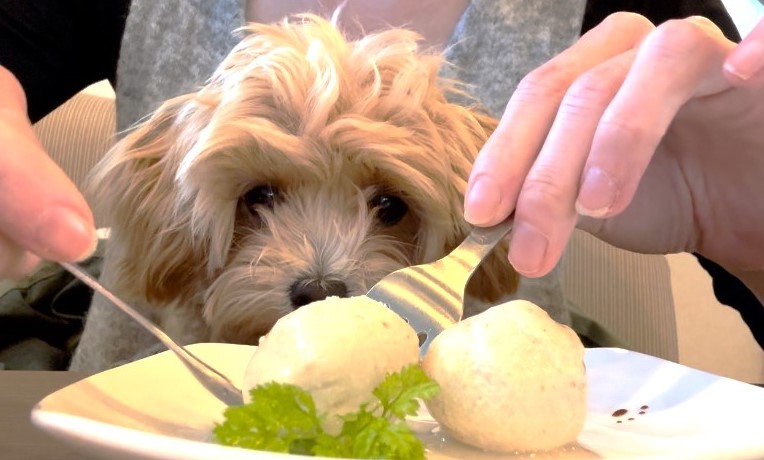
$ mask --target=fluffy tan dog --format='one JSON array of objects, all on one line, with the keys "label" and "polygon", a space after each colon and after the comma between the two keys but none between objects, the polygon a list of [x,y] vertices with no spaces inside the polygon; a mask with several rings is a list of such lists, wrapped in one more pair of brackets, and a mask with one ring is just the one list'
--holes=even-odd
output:
[{"label": "fluffy tan dog", "polygon": [[[456,84],[439,80],[441,56],[418,49],[418,36],[406,30],[389,30],[350,42],[328,21],[312,16],[303,16],[275,25],[250,25],[243,38],[200,91],[170,100],[114,147],[95,171],[95,200],[106,212],[112,229],[101,281],[183,342],[218,341],[254,344],[282,316],[307,303],[331,295],[360,295],[385,275],[404,266],[436,260],[455,247],[470,229],[463,219],[463,196],[472,161],[496,124],[494,120],[473,109],[449,102],[450,97],[463,97]],[[72,368],[94,372],[133,357],[154,343],[130,321],[96,296]],[[506,259],[507,248],[502,246],[485,262],[469,286],[468,315],[507,298],[517,287],[517,278]]]}]

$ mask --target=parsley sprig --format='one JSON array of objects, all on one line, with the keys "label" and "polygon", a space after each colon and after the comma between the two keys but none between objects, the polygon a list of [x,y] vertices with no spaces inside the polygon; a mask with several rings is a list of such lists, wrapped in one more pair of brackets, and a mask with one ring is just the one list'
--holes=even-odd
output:
[{"label": "parsley sprig", "polygon": [[372,392],[376,399],[361,406],[358,411],[341,416],[342,428],[338,435],[326,434],[321,425],[324,414],[318,414],[311,394],[292,384],[268,383],[251,389],[251,403],[226,409],[224,422],[215,426],[214,434],[218,442],[225,445],[294,454],[365,459],[424,459],[424,447],[405,421],[406,415],[415,415],[419,407],[419,400],[432,398],[439,390],[437,384],[426,375],[419,365],[414,364],[404,368],[399,372],[389,374]]}]

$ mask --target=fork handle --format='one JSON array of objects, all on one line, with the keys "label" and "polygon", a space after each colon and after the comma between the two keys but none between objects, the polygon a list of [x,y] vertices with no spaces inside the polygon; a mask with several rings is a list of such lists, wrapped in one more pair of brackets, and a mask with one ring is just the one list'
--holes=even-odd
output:
[{"label": "fork handle", "polygon": [[196,379],[213,395],[227,405],[233,406],[243,404],[243,397],[241,391],[225,376],[179,344],[147,318],[117,297],[104,287],[95,279],[75,264],[60,261],[61,266],[84,283],[103,296],[138,323],[153,335],[164,345],[175,354]]},{"label": "fork handle", "polygon": [[467,266],[472,267],[469,273],[470,277],[483,260],[505,236],[509,233],[513,226],[514,222],[514,214],[510,214],[505,220],[491,227],[474,227],[465,239],[452,253],[459,253],[461,259],[465,262]]}]

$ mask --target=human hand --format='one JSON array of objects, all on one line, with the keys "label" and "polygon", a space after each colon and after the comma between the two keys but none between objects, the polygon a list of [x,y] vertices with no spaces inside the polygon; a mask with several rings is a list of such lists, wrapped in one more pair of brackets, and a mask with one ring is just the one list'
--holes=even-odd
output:
[{"label": "human hand", "polygon": [[622,12],[608,18],[568,49],[526,77],[512,97],[498,127],[478,156],[472,172],[465,201],[465,218],[476,225],[492,225],[515,210],[515,226],[509,252],[510,262],[525,276],[541,276],[555,267],[576,225],[615,246],[643,253],[697,252],[731,269],[764,269],[764,76],[758,69],[764,66],[764,24],[760,24],[737,49],[711,21],[697,17],[668,22],[656,28],[641,16]]},{"label": "human hand", "polygon": [[741,42],[727,57],[724,64],[724,70],[727,78],[731,84],[739,86],[752,85],[761,85],[764,81],[764,19],[762,19]]},{"label": "human hand", "polygon": [[39,261],[39,257],[56,261],[70,261],[84,258],[94,250],[97,241],[92,213],[83,197],[68,177],[49,157],[36,137],[26,114],[26,100],[22,89],[15,77],[6,69],[0,66],[0,131],[0,277],[18,277],[32,270]]}]

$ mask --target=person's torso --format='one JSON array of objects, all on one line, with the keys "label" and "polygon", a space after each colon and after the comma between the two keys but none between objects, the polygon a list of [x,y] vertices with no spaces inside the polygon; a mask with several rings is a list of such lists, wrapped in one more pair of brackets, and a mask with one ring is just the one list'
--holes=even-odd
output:
[{"label": "person's torso", "polygon": [[[127,20],[118,69],[117,103],[118,107],[118,129],[123,131],[156,108],[166,99],[198,89],[212,73],[218,64],[238,40],[235,30],[244,24],[241,0],[218,0],[214,2],[203,0],[134,0]],[[561,2],[554,0],[473,0],[458,23],[444,54],[450,65],[441,70],[444,76],[462,81],[473,95],[494,115],[499,115],[520,79],[531,70],[567,47],[579,36],[586,0],[572,0]]]}]

